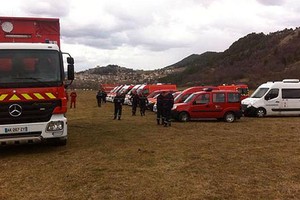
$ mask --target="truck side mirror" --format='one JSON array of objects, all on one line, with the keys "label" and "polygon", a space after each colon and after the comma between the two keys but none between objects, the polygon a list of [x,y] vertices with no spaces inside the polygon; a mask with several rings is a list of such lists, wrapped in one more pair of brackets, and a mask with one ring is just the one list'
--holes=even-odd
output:
[{"label": "truck side mirror", "polygon": [[74,80],[74,65],[72,64],[68,64],[68,68],[67,72],[68,80]]},{"label": "truck side mirror", "polygon": [[71,65],[74,65],[74,58],[72,57],[67,57],[67,63]]}]

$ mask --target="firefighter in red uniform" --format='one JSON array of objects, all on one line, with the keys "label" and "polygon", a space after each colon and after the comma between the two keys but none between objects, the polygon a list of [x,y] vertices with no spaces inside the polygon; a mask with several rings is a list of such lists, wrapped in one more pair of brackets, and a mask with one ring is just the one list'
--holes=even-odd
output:
[{"label": "firefighter in red uniform", "polygon": [[76,107],[76,101],[77,95],[76,91],[73,90],[70,95],[71,99],[70,109],[71,108],[74,106],[75,109]]}]

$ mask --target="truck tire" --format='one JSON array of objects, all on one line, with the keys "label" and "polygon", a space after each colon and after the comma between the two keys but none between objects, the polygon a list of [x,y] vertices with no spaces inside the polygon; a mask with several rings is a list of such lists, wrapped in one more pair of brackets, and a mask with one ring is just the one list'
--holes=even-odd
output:
[{"label": "truck tire", "polygon": [[183,122],[187,122],[190,121],[190,117],[188,113],[186,112],[181,112],[178,117],[179,121]]},{"label": "truck tire", "polygon": [[224,121],[227,122],[231,123],[234,122],[236,117],[235,116],[233,112],[227,112],[224,117]]}]

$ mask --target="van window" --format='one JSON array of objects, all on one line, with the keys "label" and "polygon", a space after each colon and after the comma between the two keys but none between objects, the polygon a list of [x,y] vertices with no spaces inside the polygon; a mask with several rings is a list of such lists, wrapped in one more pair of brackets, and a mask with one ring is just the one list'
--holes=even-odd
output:
[{"label": "van window", "polygon": [[199,95],[195,100],[195,103],[198,104],[205,104],[209,103],[210,99],[209,94],[203,94]]},{"label": "van window", "polygon": [[270,88],[258,88],[251,96],[251,98],[260,98],[264,96],[265,94],[269,89]]},{"label": "van window", "polygon": [[300,89],[282,89],[282,98],[285,99],[300,99]]},{"label": "van window", "polygon": [[244,95],[248,95],[249,91],[248,88],[239,88],[237,89],[240,94]]},{"label": "van window", "polygon": [[228,93],[228,102],[231,103],[236,103],[240,101],[240,94],[236,93]]},{"label": "van window", "polygon": [[278,97],[279,91],[279,89],[275,88],[273,89],[272,89],[266,94],[265,99],[266,100],[270,100],[275,98]]},{"label": "van window", "polygon": [[216,93],[214,94],[213,95],[213,102],[220,103],[225,102],[225,94],[223,93]]},{"label": "van window", "polygon": [[191,101],[195,96],[195,94],[192,94],[188,96],[188,98],[183,102],[186,103],[187,103]]}]

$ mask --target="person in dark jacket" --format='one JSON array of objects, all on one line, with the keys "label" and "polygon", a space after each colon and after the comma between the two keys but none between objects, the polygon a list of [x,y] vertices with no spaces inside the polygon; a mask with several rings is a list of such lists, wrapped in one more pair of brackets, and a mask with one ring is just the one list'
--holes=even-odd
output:
[{"label": "person in dark jacket", "polygon": [[139,95],[135,92],[134,92],[131,97],[132,107],[132,116],[135,116],[136,115],[136,111],[139,101]]},{"label": "person in dark jacket", "polygon": [[157,97],[157,104],[156,102],[157,109],[157,124],[159,125],[164,123],[163,112],[163,103],[164,95],[163,93],[165,92],[160,93]]},{"label": "person in dark jacket", "polygon": [[120,93],[118,93],[115,97],[113,103],[114,101],[114,119],[117,119],[117,117],[119,121],[121,119],[122,111],[122,106],[124,102],[125,98],[125,95],[124,95]]},{"label": "person in dark jacket", "polygon": [[167,126],[171,126],[171,111],[174,104],[174,98],[171,92],[168,92],[164,94],[164,97],[162,102],[164,103],[162,103],[163,109],[164,124],[165,128]]},{"label": "person in dark jacket", "polygon": [[106,103],[106,100],[107,94],[103,89],[102,94],[102,99],[103,103]]},{"label": "person in dark jacket", "polygon": [[145,116],[146,106],[147,108],[148,101],[147,96],[146,98],[145,94],[141,93],[140,98],[139,96],[139,100],[140,112],[141,116]]},{"label": "person in dark jacket", "polygon": [[96,95],[96,96],[98,107],[101,107],[101,103],[103,98],[102,94],[103,96],[103,94],[101,90],[99,90]]}]

